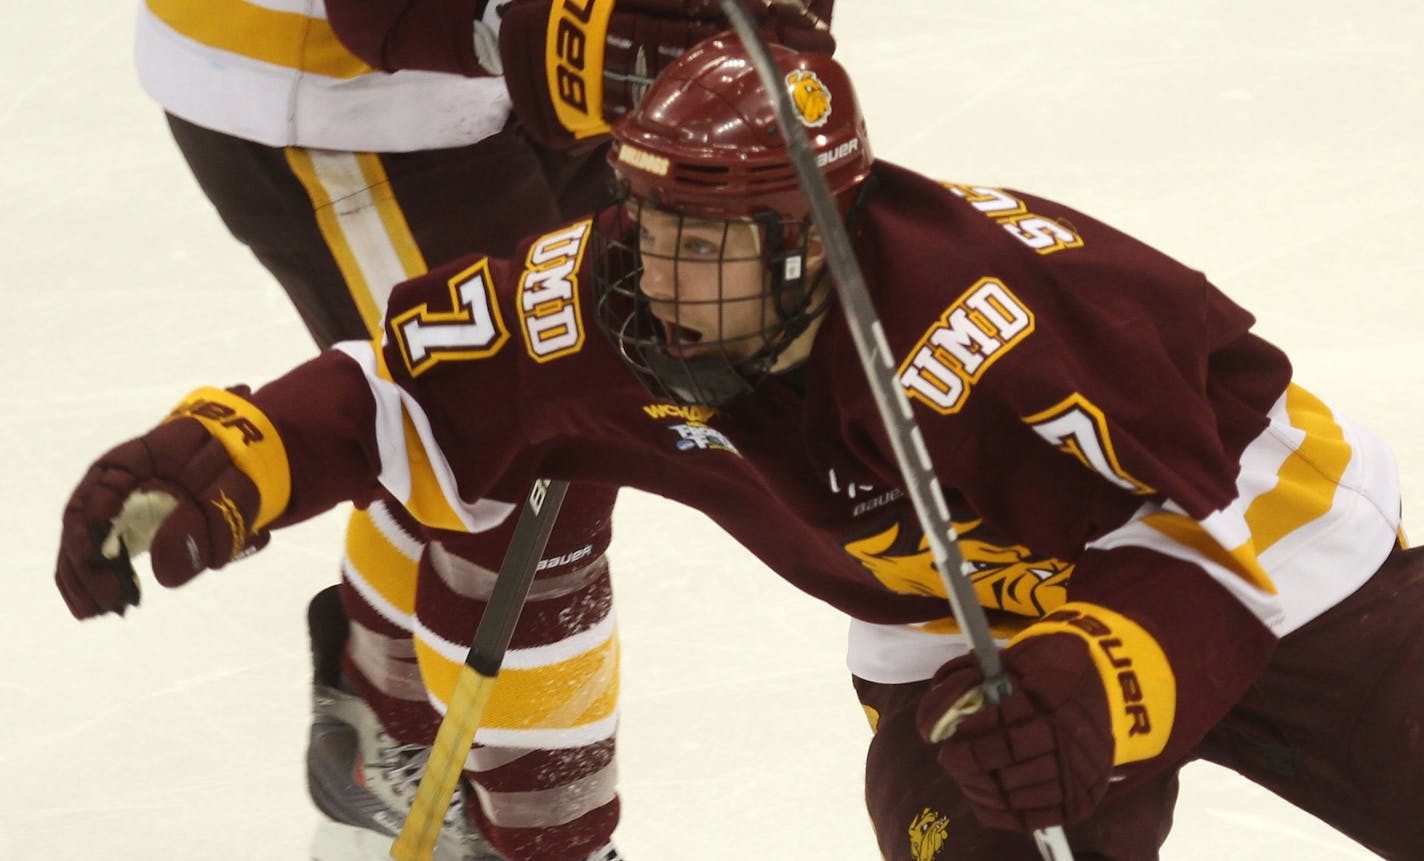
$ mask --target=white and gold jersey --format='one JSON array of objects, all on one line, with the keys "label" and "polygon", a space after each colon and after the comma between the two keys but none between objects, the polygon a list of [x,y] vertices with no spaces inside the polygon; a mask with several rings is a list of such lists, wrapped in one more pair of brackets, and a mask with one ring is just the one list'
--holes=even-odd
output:
[{"label": "white and gold jersey", "polygon": [[462,146],[477,142],[504,127],[511,109],[502,77],[473,78],[424,71],[381,72],[372,68],[341,45],[327,21],[322,0],[146,0],[139,7],[134,54],[142,87],[169,112],[200,126],[270,146],[293,146],[361,152],[401,152]]}]

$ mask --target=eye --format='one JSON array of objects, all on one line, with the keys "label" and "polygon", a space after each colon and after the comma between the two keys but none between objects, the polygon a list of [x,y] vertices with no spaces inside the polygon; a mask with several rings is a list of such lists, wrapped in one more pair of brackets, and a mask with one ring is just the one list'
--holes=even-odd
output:
[{"label": "eye", "polygon": [[701,256],[714,256],[720,251],[720,245],[705,238],[690,235],[683,238],[683,249],[690,254]]},{"label": "eye", "polygon": [[657,257],[668,256],[669,250],[665,247],[660,247],[658,235],[646,226],[640,226],[638,230],[638,245],[642,254]]}]

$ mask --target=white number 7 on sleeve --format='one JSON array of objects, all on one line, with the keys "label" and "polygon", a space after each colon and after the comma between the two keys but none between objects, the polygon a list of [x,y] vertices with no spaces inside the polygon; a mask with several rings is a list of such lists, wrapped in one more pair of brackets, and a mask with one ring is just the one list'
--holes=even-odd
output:
[{"label": "white number 7 on sleeve", "polygon": [[1106,420],[1101,410],[1081,395],[1075,394],[1050,409],[1023,419],[1040,436],[1060,450],[1075,457],[1086,466],[1116,485],[1135,494],[1145,495],[1153,492],[1152,488],[1128,474],[1118,462],[1109,434]]},{"label": "white number 7 on sleeve", "polygon": [[416,377],[441,361],[485,358],[498,351],[510,337],[494,302],[492,282],[487,260],[483,259],[450,279],[451,311],[433,311],[424,303],[392,318],[391,327],[411,375]]}]

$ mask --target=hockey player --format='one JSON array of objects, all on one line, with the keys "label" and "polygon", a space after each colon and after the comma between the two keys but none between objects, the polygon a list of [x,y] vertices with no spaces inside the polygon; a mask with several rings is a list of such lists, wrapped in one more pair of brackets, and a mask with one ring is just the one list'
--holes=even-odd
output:
[{"label": "hockey player", "polygon": [[[1418,858],[1424,846],[1420,799],[1424,557],[1400,546],[1398,474],[1386,444],[1302,388],[1283,353],[1251,332],[1253,318],[1196,272],[1085,215],[1043,198],[991,186],[941,183],[874,159],[850,82],[831,58],[779,49],[778,60],[849,229],[897,366],[897,383],[915,411],[977,589],[1001,639],[1012,694],[995,705],[968,706],[982,680],[953,621],[829,280],[823,251],[761,86],[735,39],[707,41],[674,63],[615,131],[611,157],[625,195],[620,208],[532,238],[509,260],[471,254],[395,290],[380,338],[343,344],[258,390],[195,391],[157,428],[102,455],[81,480],[64,514],[56,581],[77,616],[123,609],[137,587],[126,553],[148,549],[158,582],[173,587],[264,544],[271,530],[387,488],[418,517],[488,515],[474,500],[538,476],[639,487],[702,509],[789,582],[849,614],[852,681],[875,726],[866,765],[866,800],[885,858],[901,861],[1028,861],[1039,858],[1027,831],[1061,822],[1079,859],[1153,860],[1170,827],[1179,767],[1198,757],[1235,769],[1390,859]],[[456,595],[431,613],[468,609]]]},{"label": "hockey player", "polygon": [[[614,80],[577,118],[555,110],[545,69],[545,32],[566,13],[562,2],[274,2],[227,14],[195,0],[145,0],[137,20],[136,55],[142,85],[165,110],[172,135],[203,190],[230,230],[280,282],[320,347],[374,333],[391,286],[468,250],[472,236],[493,253],[510,254],[519,239],[597,206],[608,191],[604,117],[622,113],[637,94],[636,83],[662,63],[722,25],[716,4],[642,0],[597,3],[585,38],[612,44],[601,68],[585,70]],[[353,513],[340,566],[341,586],[316,596],[309,611],[316,675],[308,777],[313,800],[333,820],[390,835],[398,828],[427,754],[425,745],[462,658],[450,643],[468,643],[473,618],[423,626],[415,588],[418,566],[439,572],[430,582],[477,599],[505,552],[509,523],[467,534],[419,524],[387,497]],[[549,562],[530,601],[544,610],[529,614],[516,639],[530,685],[543,684],[538,719],[525,718],[512,685],[504,685],[470,764],[479,792],[470,812],[514,857],[577,858],[603,852],[618,816],[613,757],[618,676],[606,550],[614,488],[580,484],[572,488],[549,550]],[[830,47],[824,19],[794,8],[760,9],[771,33],[804,45]],[[496,857],[457,807],[440,844],[441,859]],[[326,861],[333,841],[324,827],[313,850]],[[525,491],[511,486],[501,500],[520,500]],[[551,652],[560,658],[544,667],[533,657]]]}]

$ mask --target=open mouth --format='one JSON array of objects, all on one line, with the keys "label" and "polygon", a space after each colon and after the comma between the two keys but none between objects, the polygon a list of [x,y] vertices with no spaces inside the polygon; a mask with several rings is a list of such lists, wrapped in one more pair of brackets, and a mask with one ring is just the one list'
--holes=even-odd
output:
[{"label": "open mouth", "polygon": [[706,347],[700,347],[695,346],[703,339],[703,332],[660,317],[658,319],[663,331],[665,350],[670,355],[683,358],[688,358],[706,352]]}]

